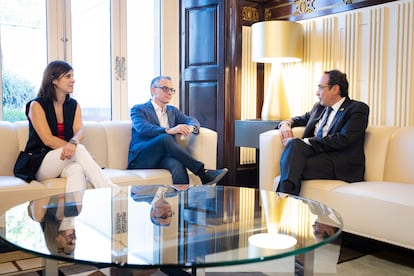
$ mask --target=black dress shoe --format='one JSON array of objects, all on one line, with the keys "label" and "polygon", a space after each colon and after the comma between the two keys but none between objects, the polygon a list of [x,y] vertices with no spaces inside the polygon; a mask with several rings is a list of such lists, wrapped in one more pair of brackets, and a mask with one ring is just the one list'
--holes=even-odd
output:
[{"label": "black dress shoe", "polygon": [[200,177],[201,180],[203,185],[209,185],[217,183],[217,182],[223,178],[228,171],[227,167],[222,169],[214,170],[205,170],[204,172]]}]

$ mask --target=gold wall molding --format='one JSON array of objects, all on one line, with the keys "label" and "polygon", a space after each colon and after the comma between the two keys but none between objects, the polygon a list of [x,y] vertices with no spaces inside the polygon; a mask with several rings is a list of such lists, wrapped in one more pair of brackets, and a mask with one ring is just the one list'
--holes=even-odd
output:
[{"label": "gold wall molding", "polygon": [[265,8],[265,10],[264,14],[265,20],[271,20],[272,18],[272,12],[270,8]]},{"label": "gold wall molding", "polygon": [[248,6],[244,6],[246,7],[242,7],[242,20],[244,21],[251,22],[255,22],[259,21],[259,12],[257,8]]},{"label": "gold wall molding", "polygon": [[315,0],[296,0],[294,3],[295,10],[293,14],[295,16],[303,14],[311,13],[311,12],[315,11],[315,9],[314,4]]},{"label": "gold wall molding", "polygon": [[396,0],[377,0],[373,1],[369,0],[333,0],[329,1],[303,0],[280,0],[276,1],[269,1],[270,3],[265,7],[269,11],[267,14],[266,20],[274,20],[285,19],[293,21],[308,19],[343,12],[360,9],[366,7],[385,4]]}]

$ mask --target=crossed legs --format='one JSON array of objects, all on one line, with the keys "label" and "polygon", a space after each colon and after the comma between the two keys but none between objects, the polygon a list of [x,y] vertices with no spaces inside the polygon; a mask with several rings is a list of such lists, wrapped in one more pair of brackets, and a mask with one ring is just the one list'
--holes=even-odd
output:
[{"label": "crossed legs", "polygon": [[66,192],[78,191],[86,189],[87,179],[95,188],[108,187],[112,187],[116,186],[112,182],[107,175],[104,174],[102,170],[86,149],[83,145],[79,144],[78,143],[75,154],[71,160],[60,160],[61,148],[53,150],[47,153],[37,173],[37,178],[40,182],[45,179],[56,177],[64,177],[67,179]]},{"label": "crossed legs", "polygon": [[199,174],[201,170],[204,170],[204,164],[194,159],[188,151],[176,142],[174,136],[168,134],[164,134],[158,136],[146,143],[144,149],[140,151],[135,159],[129,164],[128,168],[133,169],[145,169],[158,168],[167,169],[172,175],[174,185],[175,184],[188,184],[189,180],[187,168],[195,174]]},{"label": "crossed legs", "polygon": [[294,195],[299,195],[301,187],[301,181],[304,179],[308,180],[311,179],[335,179],[335,173],[333,164],[328,153],[315,153],[311,146],[310,146],[300,139],[296,138],[291,140],[286,146],[286,147],[282,154],[280,161],[280,182],[277,191]]}]

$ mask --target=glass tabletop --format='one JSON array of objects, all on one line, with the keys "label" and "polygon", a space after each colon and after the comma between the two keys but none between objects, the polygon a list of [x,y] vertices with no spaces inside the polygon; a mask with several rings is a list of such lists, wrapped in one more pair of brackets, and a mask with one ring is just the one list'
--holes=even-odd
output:
[{"label": "glass tabletop", "polygon": [[185,186],[140,185],[110,189],[92,189],[81,192],[62,194],[19,204],[0,215],[4,225],[0,232],[1,238],[23,250],[45,257],[65,261],[129,267],[134,268],[176,267],[185,268],[221,266],[256,262],[303,254],[336,239],[342,231],[343,224],[341,216],[334,210],[320,203],[299,197],[281,196],[274,192],[241,187],[217,186],[197,186],[189,188]]}]

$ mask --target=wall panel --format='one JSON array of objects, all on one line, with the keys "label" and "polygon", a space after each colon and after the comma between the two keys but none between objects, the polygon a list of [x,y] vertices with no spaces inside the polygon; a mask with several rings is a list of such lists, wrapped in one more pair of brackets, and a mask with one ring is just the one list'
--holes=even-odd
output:
[{"label": "wall panel", "polygon": [[[301,64],[305,80],[304,87],[297,86],[287,93],[294,94],[296,99],[307,99],[299,107],[290,109],[302,113],[308,110],[315,100],[307,95],[314,95],[316,85],[323,71],[335,68],[347,73],[350,84],[350,97],[367,103],[371,107],[369,124],[377,125],[414,126],[413,70],[414,66],[413,43],[414,23],[414,0],[390,2],[382,5],[302,21],[305,36],[304,49],[304,59]],[[293,106],[298,104],[289,102]]]},{"label": "wall panel", "polygon": [[399,125],[413,125],[414,105],[413,106],[414,99],[412,89],[413,91],[413,61],[414,63],[413,54],[413,49],[414,15],[414,2],[412,1],[401,3],[398,7],[397,16],[398,20],[397,33],[398,34],[396,42],[396,58],[397,62],[396,67],[396,75],[397,79],[396,83],[395,108],[396,108],[394,124]]},{"label": "wall panel", "polygon": [[368,56],[369,60],[368,73],[369,71],[368,80],[368,93],[369,99],[367,103],[371,108],[371,118],[370,122],[375,125],[379,125],[384,123],[384,111],[383,107],[384,101],[384,97],[386,94],[385,84],[387,80],[386,75],[387,62],[386,61],[387,54],[386,49],[388,38],[386,29],[386,25],[389,21],[387,14],[387,8],[371,9],[369,15],[370,22],[369,25],[369,51]]},{"label": "wall panel", "polygon": [[[256,119],[256,107],[257,95],[256,91],[257,83],[257,64],[252,61],[251,44],[251,26],[242,26],[242,69],[241,98],[241,120],[252,119]],[[251,164],[256,164],[256,149],[252,148],[240,147],[240,165]]]}]

